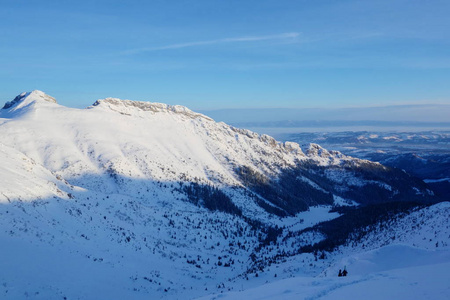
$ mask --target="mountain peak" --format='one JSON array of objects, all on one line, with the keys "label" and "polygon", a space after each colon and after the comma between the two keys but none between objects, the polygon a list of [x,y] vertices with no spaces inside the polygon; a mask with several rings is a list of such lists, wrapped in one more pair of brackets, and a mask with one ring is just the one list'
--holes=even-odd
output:
[{"label": "mountain peak", "polygon": [[212,119],[202,114],[194,112],[184,106],[178,105],[171,105],[160,103],[149,102],[128,100],[123,100],[116,98],[108,98],[97,100],[91,107],[96,107],[96,106],[110,109],[126,115],[132,115],[137,112],[151,112],[155,113],[164,112],[179,114],[187,116],[191,118],[201,118],[209,120],[213,120]]},{"label": "mountain peak", "polygon": [[17,96],[11,101],[6,103],[2,109],[8,109],[13,108],[14,110],[18,108],[23,107],[33,102],[42,102],[57,103],[57,101],[52,97],[39,90],[34,90],[31,92],[24,92]]}]

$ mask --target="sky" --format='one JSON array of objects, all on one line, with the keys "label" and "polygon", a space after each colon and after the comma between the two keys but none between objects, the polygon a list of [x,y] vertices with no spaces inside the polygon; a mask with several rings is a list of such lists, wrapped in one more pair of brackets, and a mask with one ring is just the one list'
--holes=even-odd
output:
[{"label": "sky", "polygon": [[60,104],[71,107],[86,107],[98,99],[109,97],[183,105],[198,110],[229,108],[262,108],[343,107],[414,104],[450,104],[450,0],[407,1],[403,0],[349,1],[258,0],[234,1],[212,0],[186,1],[126,1],[110,0],[94,1],[0,0],[0,102],[9,101],[22,92],[39,89],[56,98]]}]

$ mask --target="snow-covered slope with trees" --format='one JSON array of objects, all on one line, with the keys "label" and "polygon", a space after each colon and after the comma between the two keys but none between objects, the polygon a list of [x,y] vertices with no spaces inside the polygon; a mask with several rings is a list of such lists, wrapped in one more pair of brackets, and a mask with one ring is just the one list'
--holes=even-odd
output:
[{"label": "snow-covered slope with trees", "polygon": [[[450,288],[450,274],[447,270],[450,266],[450,202],[444,202],[429,207],[415,209],[411,212],[398,215],[392,219],[380,222],[364,230],[365,234],[363,238],[351,237],[346,245],[318,260],[312,260],[306,254],[302,254],[269,270],[253,280],[266,284],[248,285],[240,290],[209,295],[200,299],[346,299],[350,298],[365,299],[426,299],[441,300],[448,299]],[[287,272],[286,264],[297,266],[297,270],[290,273],[288,278],[279,275],[281,271]],[[314,277],[304,271],[308,268],[314,270],[325,270]],[[346,277],[338,277],[339,270],[345,268],[350,272]]]},{"label": "snow-covered slope with trees", "polygon": [[[293,269],[286,267],[281,278],[291,276],[299,268],[313,275],[326,266],[325,259],[316,263],[317,255],[312,253],[299,254],[297,249],[325,239],[324,234],[316,230],[303,231],[317,223],[340,217],[338,212],[328,213],[333,204],[349,205],[404,201],[427,203],[434,198],[425,183],[403,172],[365,160],[355,159],[313,144],[302,148],[296,143],[280,143],[270,137],[216,122],[208,117],[191,111],[185,107],[110,98],[99,100],[86,109],[74,109],[59,105],[54,98],[38,91],[19,95],[0,110],[0,183],[0,242],[1,246],[0,293],[3,298],[16,299],[31,297],[39,299],[105,299],[192,298],[220,291],[235,290],[249,279],[249,285],[263,283],[252,279],[257,274],[270,273],[270,264],[299,264]],[[267,257],[269,263],[260,263]]]}]

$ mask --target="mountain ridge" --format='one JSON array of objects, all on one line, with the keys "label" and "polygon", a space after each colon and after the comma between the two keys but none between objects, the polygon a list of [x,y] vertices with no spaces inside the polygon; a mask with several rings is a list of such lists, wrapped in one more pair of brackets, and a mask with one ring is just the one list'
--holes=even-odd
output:
[{"label": "mountain ridge", "polygon": [[171,105],[160,103],[149,102],[129,100],[123,100],[116,98],[104,98],[96,101],[90,108],[97,106],[105,106],[120,113],[126,114],[131,110],[136,109],[144,111],[148,111],[156,113],[159,112],[171,112],[185,115],[189,117],[194,118],[200,117],[208,120],[212,120],[212,119],[200,113],[196,113],[192,111],[186,107],[179,105]]},{"label": "mountain ridge", "polygon": [[[222,123],[217,123],[210,118],[181,106],[172,106],[164,104],[110,98],[99,100],[87,109],[71,109],[56,104],[56,100],[40,91],[35,91],[28,94],[21,94],[7,110],[25,116],[32,115],[32,119],[11,117],[8,122],[3,124],[0,133],[3,143],[15,148],[56,174],[76,186],[88,185],[92,188],[114,186],[113,191],[120,190],[127,193],[128,183],[137,180],[194,183],[219,187],[237,188],[254,195],[248,199],[267,210],[267,206],[284,207],[280,215],[293,214],[306,209],[322,196],[324,200],[316,203],[333,204],[332,197],[339,197],[364,204],[364,190],[371,189],[375,196],[374,201],[399,199],[400,190],[406,188],[407,181],[414,186],[407,196],[413,199],[432,195],[425,184],[378,164],[346,156],[336,151],[329,151],[316,144],[304,145],[305,153],[298,144],[290,142],[282,143],[267,135],[260,135],[245,129],[241,129]],[[398,182],[403,188],[393,186],[388,183],[391,172],[397,178],[406,177]],[[87,177],[97,180],[95,184],[82,178]],[[317,196],[303,196],[309,194]]]}]

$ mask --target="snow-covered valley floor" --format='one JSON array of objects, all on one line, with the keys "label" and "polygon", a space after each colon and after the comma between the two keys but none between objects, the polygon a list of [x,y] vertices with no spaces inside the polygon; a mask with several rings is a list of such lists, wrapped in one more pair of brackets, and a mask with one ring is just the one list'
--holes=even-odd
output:
[{"label": "snow-covered valley floor", "polygon": [[440,250],[430,251],[403,245],[394,246],[388,246],[372,251],[348,257],[330,269],[334,270],[339,267],[343,268],[345,262],[350,274],[345,277],[338,277],[336,272],[327,271],[328,277],[323,274],[316,277],[304,276],[296,276],[288,279],[276,280],[260,286],[240,291],[226,292],[207,296],[199,299],[265,299],[269,300],[282,299],[331,299],[393,299],[450,299],[450,250]]},{"label": "snow-covered valley floor", "polygon": [[[381,226],[354,244],[343,246],[321,259],[315,259],[314,254],[308,253],[288,257],[257,272],[242,276],[235,276],[245,270],[245,254],[221,252],[237,261],[230,269],[216,266],[217,256],[209,250],[186,245],[170,238],[178,230],[177,235],[186,234],[192,238],[211,233],[208,228],[180,228],[180,219],[193,218],[195,224],[201,220],[195,218],[195,212],[186,212],[177,218],[165,220],[171,225],[149,235],[139,231],[138,223],[130,227],[123,223],[125,232],[132,227],[138,237],[147,237],[147,241],[154,240],[150,249],[137,249],[135,239],[128,243],[119,241],[99,222],[86,222],[87,216],[75,216],[70,219],[52,219],[53,225],[44,223],[40,217],[58,207],[48,204],[33,211],[26,205],[1,205],[2,219],[9,214],[15,215],[13,224],[2,223],[2,229],[10,228],[0,233],[0,299],[271,299],[450,299],[450,272],[449,221],[450,203],[444,202],[414,212],[391,221],[388,227]],[[314,208],[304,215],[305,224],[311,216],[326,218],[325,209]],[[215,237],[216,248],[227,249],[227,239]],[[33,222],[20,224],[21,213],[26,213]],[[337,277],[338,271],[345,267],[349,272],[348,277]],[[196,260],[201,268],[186,263],[186,259]],[[86,236],[85,232],[90,225],[93,236]],[[67,209],[73,209],[69,204],[58,204]],[[218,214],[217,221],[223,217]],[[212,264],[204,262],[210,259]]]}]

